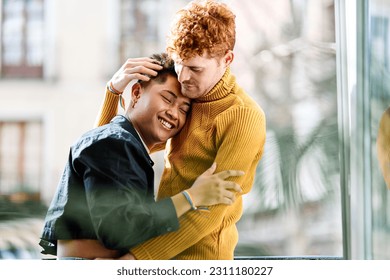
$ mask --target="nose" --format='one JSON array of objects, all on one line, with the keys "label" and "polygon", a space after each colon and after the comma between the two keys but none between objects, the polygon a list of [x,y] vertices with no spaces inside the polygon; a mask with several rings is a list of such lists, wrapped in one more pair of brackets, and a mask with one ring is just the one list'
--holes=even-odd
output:
[{"label": "nose", "polygon": [[179,115],[179,107],[177,106],[172,106],[166,111],[169,117],[173,120],[177,120]]},{"label": "nose", "polygon": [[178,81],[181,83],[185,81],[189,80],[189,69],[186,68],[188,67],[179,66],[179,68],[178,66],[176,70],[178,77]]}]

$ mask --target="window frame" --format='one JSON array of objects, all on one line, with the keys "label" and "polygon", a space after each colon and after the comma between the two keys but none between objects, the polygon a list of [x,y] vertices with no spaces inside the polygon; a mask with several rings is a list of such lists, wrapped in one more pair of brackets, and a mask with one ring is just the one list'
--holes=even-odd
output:
[{"label": "window frame", "polygon": [[[45,15],[45,10],[46,0],[42,0],[42,40],[41,44],[43,57],[42,57],[39,65],[29,65],[27,61],[28,52],[27,39],[27,33],[25,25],[22,29],[22,43],[21,41],[22,55],[21,61],[18,65],[13,65],[5,64],[3,56],[4,56],[4,48],[3,44],[4,36],[3,27],[5,14],[4,9],[4,0],[0,0],[0,66],[0,78],[28,78],[39,79],[44,77],[44,66],[45,62],[44,51]],[[28,20],[26,10],[26,1],[24,0],[23,11],[24,25]]]}]

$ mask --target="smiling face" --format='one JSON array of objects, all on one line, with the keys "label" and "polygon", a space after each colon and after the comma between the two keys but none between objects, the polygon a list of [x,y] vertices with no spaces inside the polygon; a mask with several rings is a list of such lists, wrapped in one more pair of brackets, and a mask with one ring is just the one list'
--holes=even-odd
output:
[{"label": "smiling face", "polygon": [[132,88],[132,97],[133,103],[132,108],[127,111],[127,115],[150,150],[154,145],[164,143],[170,138],[179,132],[184,125],[191,105],[190,99],[182,95],[180,89],[180,85],[176,77],[167,74],[167,79],[161,83],[153,81],[149,83],[146,87],[142,87],[139,83],[134,84]]}]

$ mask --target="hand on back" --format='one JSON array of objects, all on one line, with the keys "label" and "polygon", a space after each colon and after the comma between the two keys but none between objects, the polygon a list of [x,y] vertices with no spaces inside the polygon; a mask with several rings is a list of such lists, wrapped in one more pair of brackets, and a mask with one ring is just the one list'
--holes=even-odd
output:
[{"label": "hand on back", "polygon": [[222,171],[218,173],[214,173],[216,169],[216,162],[212,166],[197,178],[191,188],[186,191],[191,195],[195,206],[209,206],[217,204],[225,204],[229,205],[233,203],[236,197],[235,194],[242,191],[240,186],[236,183],[231,181],[225,180],[230,177],[241,176],[245,175],[243,171],[235,170],[228,170]]}]

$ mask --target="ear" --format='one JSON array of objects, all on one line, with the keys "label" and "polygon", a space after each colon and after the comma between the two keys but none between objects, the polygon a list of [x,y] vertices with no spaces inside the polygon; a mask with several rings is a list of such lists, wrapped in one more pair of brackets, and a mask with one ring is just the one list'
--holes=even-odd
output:
[{"label": "ear", "polygon": [[140,84],[139,83],[135,83],[132,87],[131,92],[131,102],[130,107],[133,108],[135,107],[135,105],[140,97],[141,95],[141,90],[142,88]]},{"label": "ear", "polygon": [[136,100],[139,99],[139,98],[141,94],[141,86],[138,82],[136,83],[132,86],[131,93],[131,98],[132,100]]},{"label": "ear", "polygon": [[233,62],[234,58],[234,53],[230,50],[228,50],[223,59],[224,63],[225,63],[226,67],[228,66]]}]

